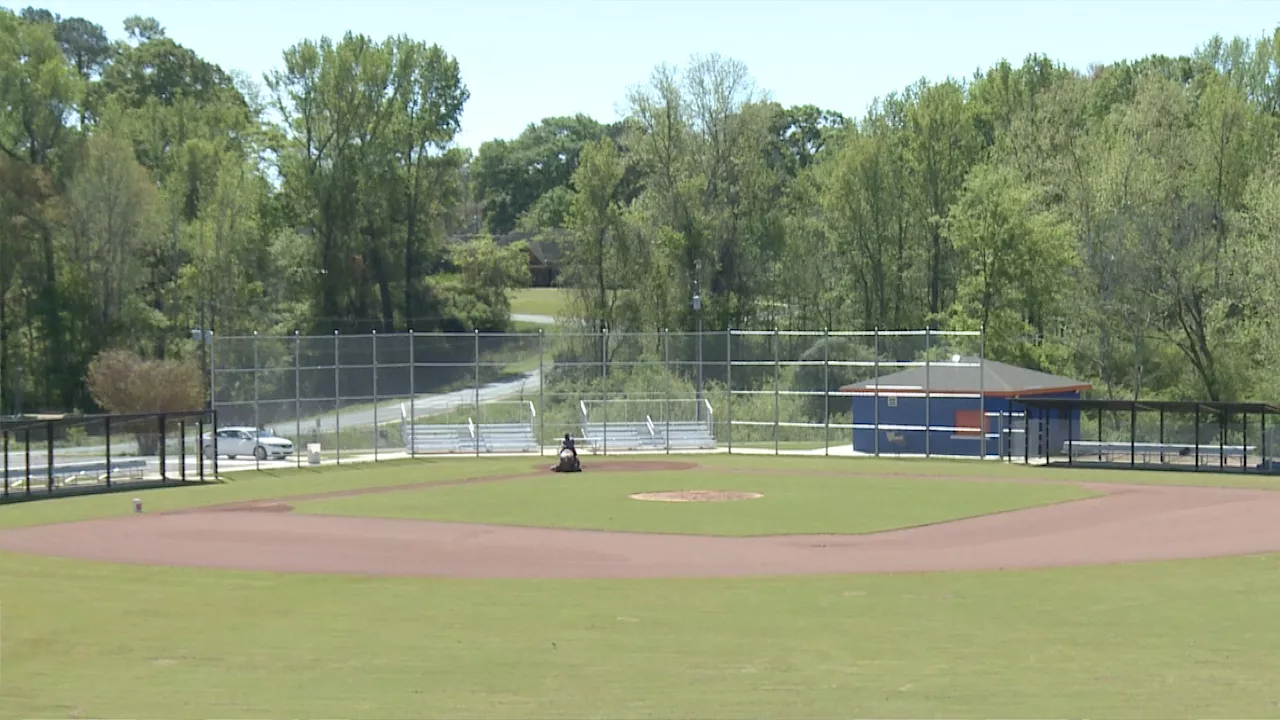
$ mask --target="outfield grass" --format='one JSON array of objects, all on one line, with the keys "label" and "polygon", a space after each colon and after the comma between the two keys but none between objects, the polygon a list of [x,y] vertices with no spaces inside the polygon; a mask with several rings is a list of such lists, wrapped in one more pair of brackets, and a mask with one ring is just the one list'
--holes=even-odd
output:
[{"label": "outfield grass", "polygon": [[[588,462],[587,471],[579,474],[553,474],[535,480],[523,479],[392,493],[329,498],[295,504],[298,512],[565,528],[736,536],[818,533],[866,533],[933,523],[1095,496],[1090,492],[1068,485],[960,482],[837,476],[765,475],[743,476],[732,471],[669,472],[612,472],[591,474]],[[627,497],[632,493],[685,489],[739,490],[762,493],[763,498],[726,503],[673,503],[636,501]]]},{"label": "outfield grass", "polygon": [[3,589],[3,680],[0,703],[6,717],[219,717],[482,718],[681,717],[718,718],[833,717],[1274,717],[1277,713],[1280,629],[1273,606],[1280,589],[1280,560],[1274,557],[1019,572],[690,581],[456,581],[278,575],[101,565],[0,555],[0,585]]},{"label": "outfield grass", "polygon": [[148,512],[162,511],[218,504],[367,487],[376,487],[483,477],[498,473],[512,473],[532,471],[535,459],[485,461],[446,459],[421,459],[310,468],[234,472],[225,474],[222,481],[205,485],[148,489],[97,495],[45,499],[0,506],[0,528],[25,526],[127,515],[132,512],[131,498],[141,498]]},{"label": "outfield grass", "polygon": [[[1280,594],[1280,556],[1025,571],[698,580],[481,581],[285,575],[128,566],[0,554],[0,717],[253,718],[257,717],[464,718],[696,717],[700,718],[863,717],[1274,717],[1280,714],[1280,623],[1273,607]],[[0,507],[0,527],[126,514],[135,493],[153,510],[334,490],[529,472],[536,458],[424,460],[230,475],[225,485],[44,501]],[[754,471],[786,472],[809,488],[833,483],[930,487],[923,475],[1279,487],[1275,479],[1223,475],[1030,468],[973,462],[704,456],[694,459],[712,469],[697,484],[720,473],[740,489],[758,489],[770,478]],[[608,483],[613,473],[589,473],[531,481],[390,494],[398,499],[500,487],[518,493],[571,481]],[[661,490],[684,483],[681,472],[644,474]],[[758,500],[706,507],[742,510],[765,506]],[[831,503],[819,502],[813,518],[820,522]],[[628,500],[626,508],[657,506]]]},{"label": "outfield grass", "polygon": [[561,313],[567,301],[566,293],[561,288],[542,288],[522,288],[511,291],[509,297],[511,305],[510,309],[511,313],[556,316]]}]

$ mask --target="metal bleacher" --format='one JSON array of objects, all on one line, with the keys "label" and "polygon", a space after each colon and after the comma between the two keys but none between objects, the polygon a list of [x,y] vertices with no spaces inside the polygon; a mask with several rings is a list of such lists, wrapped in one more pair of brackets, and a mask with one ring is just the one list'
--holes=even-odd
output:
[{"label": "metal bleacher", "polygon": [[[582,416],[581,430],[583,434],[582,444],[589,452],[601,452],[635,450],[682,450],[713,449],[717,446],[710,420],[704,421],[655,421],[647,415],[643,422],[593,422],[589,420],[585,404],[580,404]],[[708,402],[707,412],[710,419],[711,408]]]},{"label": "metal bleacher", "polygon": [[1201,462],[1212,462],[1211,458],[1225,462],[1227,458],[1245,458],[1256,451],[1256,446],[1204,444],[1199,445],[1179,443],[1127,442],[1123,441],[1107,442],[1080,440],[1063,441],[1062,454],[1072,459],[1087,459],[1105,463],[1121,461],[1127,461],[1131,456],[1134,462],[1149,463],[1153,462],[1172,463],[1196,458]]},{"label": "metal bleacher", "polygon": [[511,453],[538,452],[540,448],[531,423],[512,422],[506,423],[476,424],[470,417],[466,424],[411,423],[402,407],[401,425],[407,453],[416,454],[479,453]]}]

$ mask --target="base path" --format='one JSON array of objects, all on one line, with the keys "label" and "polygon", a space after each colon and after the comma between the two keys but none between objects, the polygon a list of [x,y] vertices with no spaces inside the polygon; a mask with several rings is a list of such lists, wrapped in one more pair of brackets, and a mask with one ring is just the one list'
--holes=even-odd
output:
[{"label": "base path", "polygon": [[[295,514],[288,502],[292,498],[0,531],[0,551],[123,563],[245,570],[391,576],[429,576],[483,578],[575,578],[696,577],[1014,569],[1225,556],[1280,552],[1280,493],[1253,490],[1095,484],[1080,484],[1105,496],[915,528],[858,536],[809,535],[738,538],[585,531]],[[660,470],[659,463],[638,463],[634,469]],[[541,473],[518,476],[532,482]]]}]

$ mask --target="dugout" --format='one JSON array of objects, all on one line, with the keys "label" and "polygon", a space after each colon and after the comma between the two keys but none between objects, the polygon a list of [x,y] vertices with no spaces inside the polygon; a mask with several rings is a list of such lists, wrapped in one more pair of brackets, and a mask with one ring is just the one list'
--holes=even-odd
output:
[{"label": "dugout", "polygon": [[1018,401],[1029,398],[1075,400],[1092,387],[1089,383],[987,359],[955,356],[948,361],[921,362],[908,369],[842,387],[839,392],[852,397],[852,440],[854,452],[877,454],[962,456],[982,457],[984,444],[986,457],[1025,455],[1025,439],[1043,437],[1045,442],[1062,444],[1080,424],[1070,420],[1069,410],[1049,418],[1032,433],[1026,433]]},{"label": "dugout", "polygon": [[1277,473],[1278,467],[1272,456],[1277,448],[1277,432],[1280,428],[1280,405],[1256,402],[1164,401],[1064,398],[1023,398],[1014,403],[1031,423],[1052,421],[1073,423],[1073,432],[1066,442],[1033,441],[1024,448],[1026,461],[1053,464],[1140,469]]}]

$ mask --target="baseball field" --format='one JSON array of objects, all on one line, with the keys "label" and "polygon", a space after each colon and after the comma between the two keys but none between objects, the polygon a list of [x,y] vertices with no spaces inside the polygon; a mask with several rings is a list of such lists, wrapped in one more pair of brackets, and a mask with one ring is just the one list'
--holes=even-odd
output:
[{"label": "baseball field", "polygon": [[1184,717],[1271,717],[1280,714],[1280,620],[1280,480],[1226,475],[1052,469],[972,462],[692,455],[655,458],[584,458],[585,473],[553,474],[538,459],[440,459],[231,474],[216,484],[0,506],[0,717],[210,718],[315,717],[376,718]]}]

